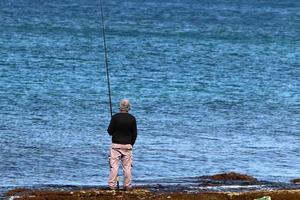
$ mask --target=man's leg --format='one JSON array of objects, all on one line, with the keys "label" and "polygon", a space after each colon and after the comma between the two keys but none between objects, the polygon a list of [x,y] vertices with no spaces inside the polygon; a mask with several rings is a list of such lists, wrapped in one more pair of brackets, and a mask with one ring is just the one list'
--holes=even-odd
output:
[{"label": "man's leg", "polygon": [[109,164],[110,162],[110,173],[109,177],[108,184],[111,190],[112,189],[116,189],[117,187],[117,179],[119,164],[119,160],[121,156],[121,154],[118,149],[111,148],[110,151]]},{"label": "man's leg", "polygon": [[132,170],[132,149],[122,149],[122,155],[121,160],[122,158],[122,163],[124,178],[124,187],[125,189],[129,189],[131,188],[132,176],[131,172]]}]

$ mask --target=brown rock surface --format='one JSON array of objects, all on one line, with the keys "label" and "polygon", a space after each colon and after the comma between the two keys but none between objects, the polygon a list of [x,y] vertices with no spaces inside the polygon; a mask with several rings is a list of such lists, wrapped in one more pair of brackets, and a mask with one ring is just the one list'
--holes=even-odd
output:
[{"label": "brown rock surface", "polygon": [[195,199],[200,200],[251,200],[265,196],[270,196],[272,200],[300,200],[300,190],[288,190],[266,191],[242,192],[238,193],[232,192],[210,192],[188,193],[182,192],[154,193],[149,191],[145,189],[135,189],[131,191],[115,191],[99,189],[78,190],[68,191],[57,191],[39,190],[35,191],[18,189],[17,190],[13,190],[8,193],[8,196],[13,196],[15,200],[82,200],[107,200],[111,199],[122,200],[136,200],[140,199],[149,200],[161,200],[166,199],[191,200]]}]

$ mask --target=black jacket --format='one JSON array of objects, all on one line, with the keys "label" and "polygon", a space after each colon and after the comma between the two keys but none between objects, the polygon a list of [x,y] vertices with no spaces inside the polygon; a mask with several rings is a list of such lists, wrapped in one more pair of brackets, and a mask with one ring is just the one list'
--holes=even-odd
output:
[{"label": "black jacket", "polygon": [[108,128],[107,130],[110,136],[111,134],[112,138],[112,143],[121,144],[129,144],[134,145],[135,142],[137,137],[137,129],[136,120],[134,116],[128,113],[116,113],[118,114],[113,115]]}]

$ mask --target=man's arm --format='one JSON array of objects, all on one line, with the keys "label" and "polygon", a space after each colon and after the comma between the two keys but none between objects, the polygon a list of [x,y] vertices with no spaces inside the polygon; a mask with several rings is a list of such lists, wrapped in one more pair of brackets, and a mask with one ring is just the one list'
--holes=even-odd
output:
[{"label": "man's arm", "polygon": [[110,135],[112,135],[114,132],[114,126],[115,122],[114,124],[114,118],[111,118],[110,124],[109,125],[107,131],[109,134]]},{"label": "man's arm", "polygon": [[137,136],[137,127],[136,120],[134,119],[132,128],[132,132],[131,145],[133,146],[135,143]]}]

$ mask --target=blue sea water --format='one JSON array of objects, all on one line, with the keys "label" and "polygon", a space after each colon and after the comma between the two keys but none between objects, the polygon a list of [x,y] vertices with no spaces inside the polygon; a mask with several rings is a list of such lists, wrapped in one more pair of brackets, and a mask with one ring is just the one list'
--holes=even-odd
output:
[{"label": "blue sea water", "polygon": [[[250,1],[238,0],[202,0],[196,1],[180,0],[148,1],[128,0],[104,1],[104,10],[114,113],[118,111],[118,101],[125,97],[132,101],[132,112],[137,118],[139,133],[134,150],[134,183],[157,182],[163,179],[171,180],[182,177],[194,177],[222,172],[233,171],[252,175],[262,180],[285,181],[299,177],[300,167],[300,2],[296,0],[277,1],[259,0]],[[101,24],[100,1],[84,0],[1,0],[0,9],[0,188],[49,184],[66,185],[105,185],[109,171],[107,156],[110,139],[106,131],[110,118],[104,60]]]}]

